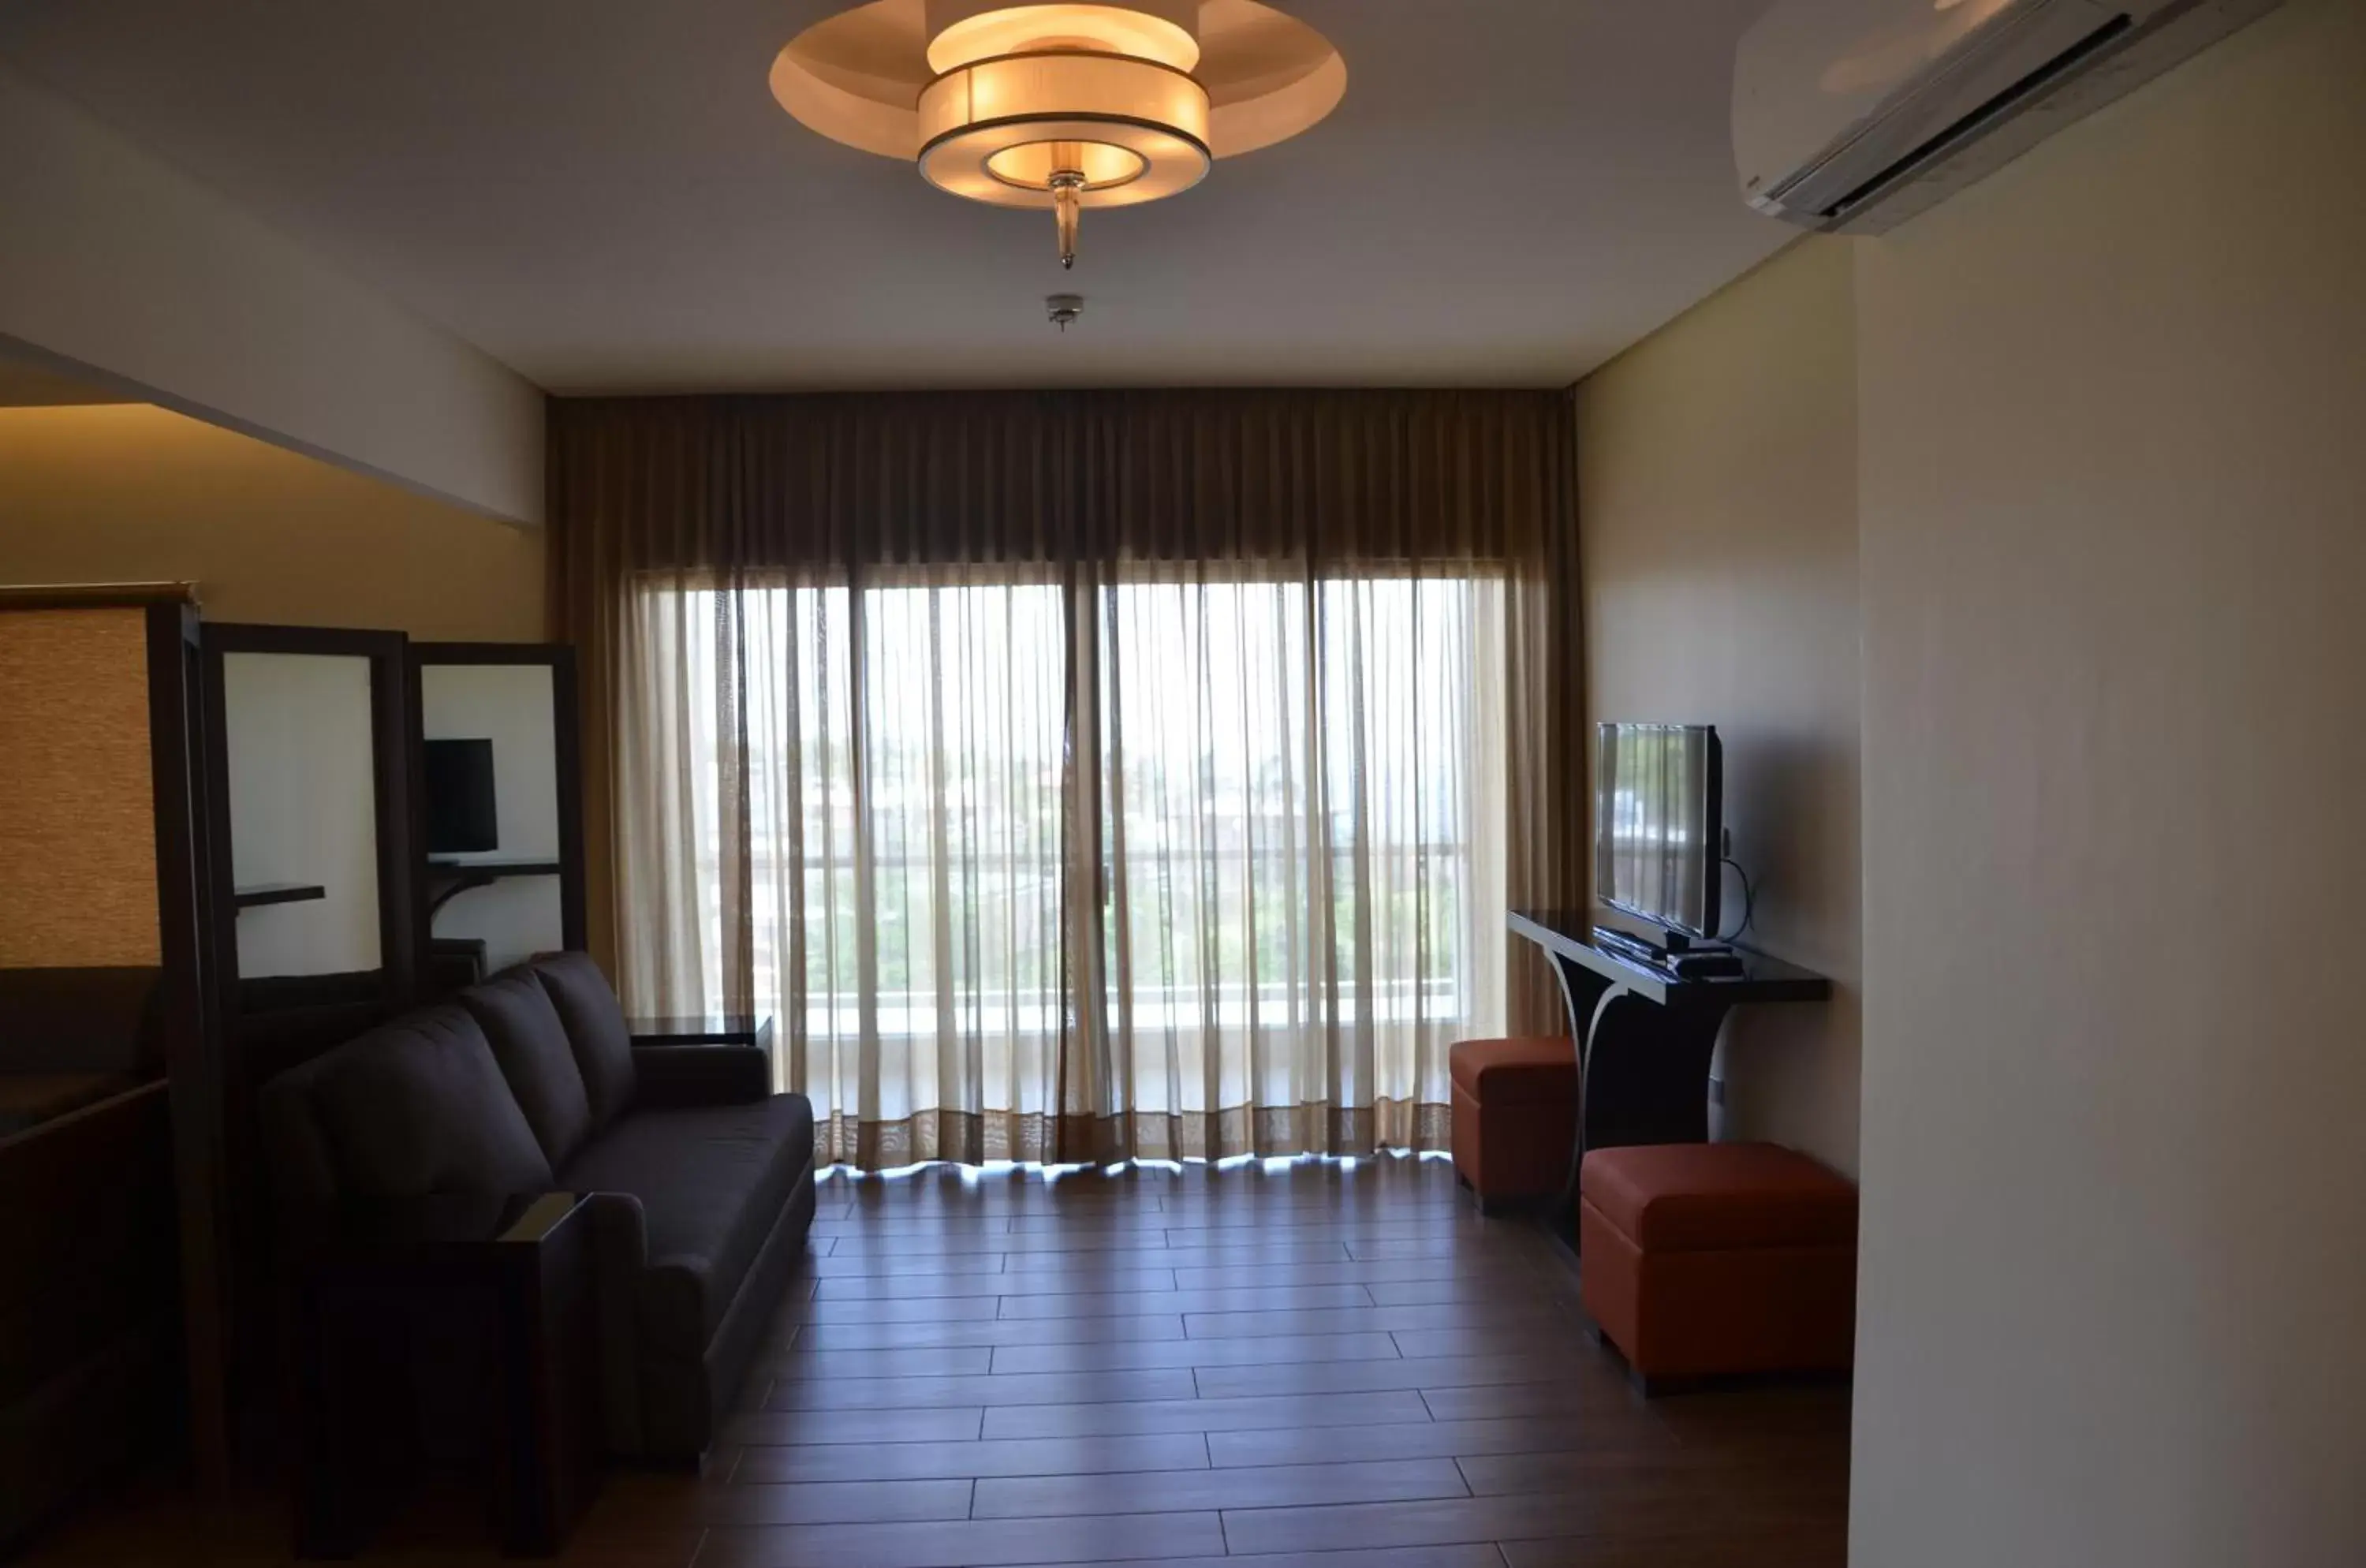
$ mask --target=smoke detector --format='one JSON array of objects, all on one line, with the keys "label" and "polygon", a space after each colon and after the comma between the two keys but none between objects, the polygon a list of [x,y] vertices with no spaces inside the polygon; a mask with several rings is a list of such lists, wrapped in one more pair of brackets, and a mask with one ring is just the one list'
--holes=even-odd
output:
[{"label": "smoke detector", "polygon": [[1045,303],[1049,320],[1064,333],[1068,325],[1077,321],[1083,312],[1085,302],[1083,297],[1074,294],[1056,294],[1046,297]]}]

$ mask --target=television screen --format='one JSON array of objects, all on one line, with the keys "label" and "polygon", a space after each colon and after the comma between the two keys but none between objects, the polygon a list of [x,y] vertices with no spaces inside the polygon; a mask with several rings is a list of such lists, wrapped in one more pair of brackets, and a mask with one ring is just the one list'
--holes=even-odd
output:
[{"label": "television screen", "polygon": [[1670,930],[1713,940],[1718,930],[1721,850],[1721,750],[1713,727],[1603,722],[1599,727],[1595,802],[1597,891],[1607,905]]},{"label": "television screen", "polygon": [[492,747],[490,739],[429,739],[424,743],[427,852],[431,855],[480,852],[499,849]]}]

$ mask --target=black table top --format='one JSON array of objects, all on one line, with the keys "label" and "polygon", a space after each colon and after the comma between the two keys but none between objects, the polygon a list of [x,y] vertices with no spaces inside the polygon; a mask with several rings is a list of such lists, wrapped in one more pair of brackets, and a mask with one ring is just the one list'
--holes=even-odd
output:
[{"label": "black table top", "polygon": [[1509,916],[1510,929],[1555,954],[1653,1001],[1670,1003],[1706,1001],[1731,1004],[1827,999],[1831,984],[1824,976],[1737,944],[1729,949],[1742,965],[1741,975],[1722,976],[1682,976],[1597,944],[1592,935],[1594,925],[1620,926],[1614,911],[1513,910]]},{"label": "black table top", "polygon": [[626,1019],[628,1031],[633,1039],[643,1043],[751,1043],[772,1023],[770,1013],[716,1013],[694,1015],[637,1016]]}]

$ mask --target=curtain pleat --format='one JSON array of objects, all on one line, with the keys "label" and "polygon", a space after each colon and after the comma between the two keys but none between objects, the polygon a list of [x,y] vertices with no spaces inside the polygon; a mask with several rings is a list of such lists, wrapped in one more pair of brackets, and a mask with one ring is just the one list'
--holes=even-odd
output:
[{"label": "curtain pleat", "polygon": [[1572,409],[1563,393],[1257,391],[903,395],[558,400],[550,412],[553,615],[581,654],[592,942],[637,1011],[752,1007],[778,1014],[780,1082],[815,1099],[823,1157],[873,1168],[935,1158],[1077,1161],[1444,1146],[1448,1046],[1470,1032],[1560,1032],[1560,998],[1543,963],[1503,936],[1504,906],[1558,908],[1583,897],[1584,786]]}]

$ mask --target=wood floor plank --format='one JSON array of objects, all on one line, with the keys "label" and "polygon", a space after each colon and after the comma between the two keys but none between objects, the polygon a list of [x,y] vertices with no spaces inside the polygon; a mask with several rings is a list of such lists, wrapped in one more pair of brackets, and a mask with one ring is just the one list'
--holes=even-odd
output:
[{"label": "wood floor plank", "polygon": [[770,1359],[768,1365],[776,1380],[941,1376],[982,1374],[991,1371],[991,1348],[901,1348],[863,1350],[834,1350],[808,1347],[792,1349]]},{"label": "wood floor plank", "polygon": [[[1335,1265],[1355,1262],[1345,1242],[1324,1239],[1234,1239],[1229,1242],[1178,1246],[1154,1235],[1146,1239],[1125,1239],[1099,1248],[1076,1249],[1048,1245],[1066,1238],[1047,1235],[1036,1247],[1007,1246],[1001,1249],[1009,1261],[1005,1272],[1029,1273],[1058,1258],[1070,1268],[1088,1266],[1161,1267],[1203,1270],[1310,1265]],[[1020,1242],[1031,1238],[1009,1237],[1004,1242]]]},{"label": "wood floor plank", "polygon": [[1425,1408],[1419,1394],[1407,1390],[1369,1393],[1226,1399],[1192,1398],[1140,1403],[992,1406],[987,1410],[983,1433],[986,1439],[1124,1433],[1194,1431],[1206,1433],[1267,1427],[1351,1426],[1422,1420]]},{"label": "wood floor plank", "polygon": [[1038,1269],[1018,1274],[964,1273],[936,1275],[912,1273],[827,1278],[818,1282],[812,1304],[934,1298],[991,1298],[1019,1295],[1041,1295],[1065,1298],[1079,1294],[1173,1292],[1177,1289],[1173,1269]]},{"label": "wood floor plank", "polygon": [[1105,1476],[1066,1476],[981,1480],[976,1484],[974,1517],[1049,1517],[1073,1514],[1162,1513],[1215,1509],[1285,1507],[1469,1495],[1459,1470],[1450,1460],[1427,1460],[1200,1471],[1141,1472]]},{"label": "wood floor plank", "polygon": [[1259,1366],[1304,1361],[1397,1359],[1401,1353],[1394,1339],[1387,1334],[1340,1334],[1206,1340],[1143,1340],[1000,1347],[991,1351],[993,1373],[1008,1375],[1115,1368],[1200,1368]]},{"label": "wood floor plank", "polygon": [[1545,1452],[1561,1454],[1602,1451],[1666,1455],[1680,1449],[1674,1437],[1655,1424],[1642,1425],[1591,1415],[1369,1425],[1343,1430],[1274,1429],[1206,1434],[1211,1465],[1222,1467],[1432,1457],[1456,1458]]},{"label": "wood floor plank", "polygon": [[[670,1488],[670,1495],[644,1493],[621,1511],[661,1517],[676,1513],[706,1525],[864,1524],[964,1519],[971,1515],[973,1484],[967,1478],[908,1479],[833,1483],[742,1483],[736,1475],[729,1484]],[[803,1452],[807,1450],[776,1450],[772,1452]]]},{"label": "wood floor plank", "polygon": [[1426,1330],[1394,1330],[1391,1335],[1401,1354],[1410,1359],[1439,1359],[1511,1353],[1553,1356],[1563,1359],[1594,1353],[1592,1343],[1585,1338],[1583,1317],[1571,1312],[1549,1314],[1499,1318],[1482,1324]]},{"label": "wood floor plank", "polygon": [[1179,1291],[1003,1297],[1000,1314],[1007,1318],[1153,1314],[1185,1314],[1370,1305],[1371,1300],[1359,1285],[1315,1285],[1312,1286],[1231,1288],[1212,1286]]},{"label": "wood floor plank", "polygon": [[974,1293],[946,1294],[930,1291],[896,1291],[889,1287],[907,1280],[829,1280],[829,1285],[848,1288],[843,1294],[834,1292],[795,1304],[791,1315],[794,1322],[811,1324],[972,1320],[990,1320],[996,1317],[1001,1296],[989,1291]]},{"label": "wood floor plank", "polygon": [[795,1338],[781,1349],[888,1349],[903,1348],[988,1347],[1186,1338],[1184,1320],[1179,1312],[1059,1319],[998,1319],[940,1322],[790,1325]]},{"label": "wood floor plank", "polygon": [[[938,1235],[988,1235],[1005,1233],[1017,1222],[1009,1216],[963,1210],[951,1210],[935,1214],[880,1213],[841,1217],[817,1216],[809,1234],[815,1236],[909,1236],[922,1238]],[[1055,1216],[1042,1223],[1056,1225],[1066,1223]]]},{"label": "wood floor plank", "polygon": [[896,1276],[959,1277],[1000,1276],[1005,1270],[1002,1251],[949,1254],[927,1248],[917,1250],[896,1249],[849,1257],[825,1256],[811,1259],[809,1266],[823,1288],[844,1278],[874,1279]]},{"label": "wood floor plank", "polygon": [[1498,1542],[1540,1538],[1596,1536],[1621,1529],[1633,1534],[1663,1536],[1707,1528],[1706,1519],[1673,1509],[1628,1505],[1606,1509],[1596,1496],[1519,1495],[1243,1510],[1222,1516],[1229,1548],[1239,1554],[1301,1551],[1357,1551],[1399,1545]]},{"label": "wood floor plank", "polygon": [[1612,1538],[1627,1542],[1738,1533],[1762,1534],[1772,1539],[1829,1528],[1832,1510],[1824,1500],[1759,1492],[1736,1496],[1711,1484],[1581,1493],[1543,1494],[1225,1512],[1222,1518],[1231,1551],[1241,1553],[1321,1550],[1346,1551],[1385,1546],[1572,1538]]},{"label": "wood floor plank", "polygon": [[852,1444],[747,1450],[732,1479],[735,1483],[755,1481],[839,1482],[1069,1475],[1096,1476],[1134,1471],[1173,1471],[1208,1468],[1206,1438],[1195,1431],[994,1441]]},{"label": "wood floor plank", "polygon": [[1234,1245],[1270,1234],[1301,1242],[1332,1241],[1348,1244],[1448,1238],[1473,1246],[1527,1251],[1537,1238],[1488,1226],[1485,1223],[1445,1210],[1426,1218],[1412,1218],[1382,1210],[1367,1218],[1327,1216],[1291,1225],[1220,1226],[1169,1224],[1163,1234],[1168,1246],[1182,1247]]},{"label": "wood floor plank", "polygon": [[[1504,1556],[1493,1544],[1414,1547],[1351,1552],[1294,1552],[1272,1555],[1175,1558],[1162,1558],[1128,1565],[1128,1568],[1505,1568]],[[1076,1564],[1070,1568],[1108,1568],[1107,1564]],[[1041,1564],[1026,1568],[1051,1568]],[[1524,1560],[1523,1568],[1533,1568]]]},{"label": "wood floor plank", "polygon": [[1512,1384],[1499,1383],[1425,1386],[1421,1394],[1432,1419],[1441,1421],[1511,1419],[1567,1415],[1580,1400],[1587,1410],[1627,1410],[1639,1428],[1660,1421],[1649,1404],[1632,1392],[1618,1375],[1598,1366],[1590,1370],[1572,1369],[1573,1376],[1558,1382]]},{"label": "wood floor plank", "polygon": [[711,1528],[699,1552],[699,1568],[1000,1568],[1001,1564],[1126,1562],[1176,1553],[1222,1555],[1227,1548],[1219,1515],[1207,1513],[1162,1515],[1156,1531],[1144,1530],[1137,1516],[866,1525]]},{"label": "wood floor plank", "polygon": [[1794,1501],[1816,1495],[1845,1509],[1846,1472],[1820,1462],[1796,1461],[1763,1449],[1744,1457],[1672,1442],[1662,1450],[1645,1450],[1630,1445],[1459,1456],[1457,1462],[1473,1495],[1670,1493],[1688,1489],[1713,1492],[1728,1499],[1754,1492],[1778,1493]]},{"label": "wood floor plank", "polygon": [[719,1441],[741,1447],[975,1440],[981,1435],[985,1408],[978,1405],[954,1408],[876,1410],[866,1412],[858,1424],[828,1410],[753,1411],[734,1414],[723,1423]]},{"label": "wood floor plank", "polygon": [[[1489,1356],[1300,1363],[1269,1366],[1206,1368],[1196,1374],[1200,1396],[1215,1400],[1260,1393],[1329,1393],[1395,1389],[1441,1390],[1486,1385],[1560,1385],[1573,1399],[1603,1388],[1598,1379],[1572,1381],[1569,1358],[1532,1352]],[[1580,1344],[1571,1353],[1593,1355],[1593,1347]]]},{"label": "wood floor plank", "polygon": [[[1776,1534],[1752,1529],[1669,1537],[1627,1538],[1614,1535],[1575,1539],[1504,1541],[1497,1548],[1509,1568],[1845,1568],[1847,1558],[1846,1528],[1844,1524],[1797,1528]],[[1225,1562],[1232,1568],[1256,1560],[1232,1557]]]},{"label": "wood floor plank", "polygon": [[1178,1266],[1177,1289],[1189,1290],[1219,1287],[1281,1287],[1342,1283],[1367,1284],[1450,1279],[1478,1289],[1491,1288],[1498,1293],[1533,1288],[1541,1274],[1538,1264],[1524,1258],[1485,1259],[1475,1262],[1445,1256],[1422,1258],[1240,1265],[1219,1270]]},{"label": "wood floor plank", "polygon": [[1194,1339],[1323,1333],[1391,1332],[1398,1335],[1401,1352],[1409,1334],[1468,1335],[1473,1343],[1488,1343],[1486,1337],[1497,1331],[1579,1333],[1583,1324],[1568,1306],[1553,1302],[1497,1301],[1238,1313],[1193,1313],[1184,1318],[1186,1336]]},{"label": "wood floor plank", "polygon": [[1491,1276],[1455,1275],[1437,1279],[1369,1280],[1364,1286],[1376,1304],[1389,1306],[1475,1303],[1500,1303],[1508,1299],[1530,1302],[1557,1301],[1572,1304],[1578,1296],[1575,1280],[1542,1268],[1522,1280],[1508,1292],[1501,1280]]},{"label": "wood floor plank", "polygon": [[931,1408],[1008,1404],[1083,1404],[1151,1402],[1195,1397],[1194,1374],[1189,1369],[1119,1369],[1107,1371],[1039,1374],[1022,1379],[983,1374],[973,1376],[823,1379],[775,1382],[762,1407],[769,1410],[826,1409],[845,1412],[903,1408]]}]

